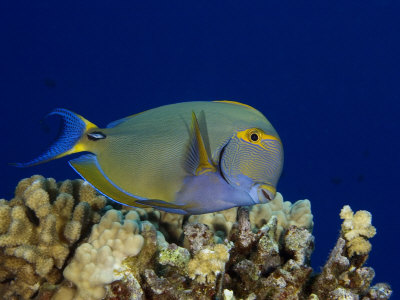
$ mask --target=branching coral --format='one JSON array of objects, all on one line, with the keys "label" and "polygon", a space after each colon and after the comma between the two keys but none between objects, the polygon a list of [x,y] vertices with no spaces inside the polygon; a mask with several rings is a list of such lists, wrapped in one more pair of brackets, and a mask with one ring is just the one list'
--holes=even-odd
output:
[{"label": "branching coral", "polygon": [[382,286],[382,283],[370,288],[371,281],[375,275],[373,268],[363,266],[371,249],[371,245],[367,239],[375,236],[376,230],[371,224],[371,214],[366,211],[358,211],[354,214],[350,207],[346,204],[341,211],[340,216],[343,219],[341,235],[330,255],[328,260],[321,273],[317,276],[313,286],[314,294],[318,296],[322,299],[343,299],[346,295],[352,299],[358,295],[365,296],[363,299],[388,299],[391,293],[390,288],[385,285],[387,287],[383,290],[378,289],[377,286]]},{"label": "branching coral", "polygon": [[[374,236],[376,230],[371,224],[371,215],[365,211],[353,212],[347,205],[343,208],[340,215],[343,220],[341,235],[320,274],[312,274],[310,259],[314,246],[314,238],[311,233],[313,224],[309,201],[285,202],[280,194],[270,203],[239,208],[204,215],[185,217],[158,211],[151,208],[135,208],[116,210],[107,207],[101,211],[106,214],[102,217],[99,213],[105,204],[105,199],[81,181],[68,181],[57,185],[54,180],[35,177],[20,182],[16,190],[16,197],[10,202],[0,201],[0,278],[3,282],[0,289],[8,298],[18,295],[28,298],[38,291],[38,299],[131,299],[253,299],[359,299],[368,300],[389,299],[392,291],[387,284],[379,283],[371,287],[374,274],[373,268],[363,266],[371,249],[368,239]],[[60,268],[65,267],[64,280],[60,282],[61,276]],[[90,237],[85,236],[85,229],[92,229]]]},{"label": "branching coral", "polygon": [[[278,216],[274,216],[256,232],[251,229],[250,213],[245,207],[238,210],[238,219],[232,226],[229,240],[221,244],[215,243],[214,234],[206,225],[198,223],[188,223],[184,228],[185,246],[189,251],[173,244],[161,251],[154,265],[142,273],[144,293],[148,299],[210,299],[214,298],[235,299],[362,299],[389,299],[391,292],[390,287],[384,283],[370,287],[374,274],[371,268],[363,266],[365,255],[354,254],[350,257],[346,249],[346,239],[340,238],[321,274],[313,276],[309,262],[314,246],[314,238],[309,230],[292,225],[284,231],[282,239],[277,240]],[[371,228],[360,224],[354,228]],[[163,264],[164,268],[156,267]],[[363,225],[370,224],[368,220]],[[217,253],[217,247],[221,252]]]},{"label": "branching coral", "polygon": [[369,253],[371,249],[371,245],[368,239],[373,237],[376,233],[376,229],[371,225],[372,215],[367,211],[358,211],[354,214],[349,205],[345,205],[341,211],[340,217],[344,220],[342,224],[341,235],[345,238],[347,242],[346,244],[350,257],[357,255],[364,255]]},{"label": "branching coral", "polygon": [[53,179],[36,175],[20,181],[15,191],[15,197],[10,201],[0,200],[0,282],[8,281],[7,291],[3,297],[6,299],[18,295],[24,298],[29,298],[35,293],[43,282],[55,283],[61,279],[61,270],[70,251],[76,243],[100,217],[99,212],[106,204],[106,199],[95,192],[91,186],[81,180],[67,181],[58,183]]}]

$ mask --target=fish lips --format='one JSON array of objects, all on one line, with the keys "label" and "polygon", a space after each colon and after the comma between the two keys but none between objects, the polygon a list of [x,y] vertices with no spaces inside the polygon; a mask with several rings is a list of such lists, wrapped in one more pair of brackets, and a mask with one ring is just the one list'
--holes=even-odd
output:
[{"label": "fish lips", "polygon": [[276,193],[276,189],[272,185],[264,184],[254,184],[249,193],[254,202],[259,204],[262,203],[266,203],[273,200],[275,197]]}]

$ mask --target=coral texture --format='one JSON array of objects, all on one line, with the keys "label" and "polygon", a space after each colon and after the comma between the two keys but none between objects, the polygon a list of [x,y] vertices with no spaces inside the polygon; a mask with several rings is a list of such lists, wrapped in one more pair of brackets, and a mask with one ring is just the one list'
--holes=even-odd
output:
[{"label": "coral texture", "polygon": [[304,229],[312,230],[313,224],[313,217],[311,211],[311,204],[309,200],[299,200],[292,204],[290,201],[284,201],[281,194],[277,193],[275,198],[270,202],[263,204],[255,205],[250,208],[250,221],[254,230],[260,229],[273,216],[277,216],[277,225],[276,238],[279,238],[286,229],[293,225]]},{"label": "coral texture", "polygon": [[344,220],[342,224],[341,235],[330,255],[328,260],[321,273],[317,276],[313,288],[313,293],[322,299],[358,299],[359,296],[364,296],[363,300],[372,299],[388,299],[391,294],[390,288],[385,284],[378,284],[372,287],[370,285],[375,275],[373,268],[363,266],[368,257],[371,247],[371,243],[367,240],[375,235],[376,230],[371,224],[372,217],[370,213],[366,211],[358,211],[354,214],[350,207],[347,205],[341,209],[340,217]]},{"label": "coral texture", "polygon": [[[140,285],[143,299],[312,299],[388,299],[392,291],[387,284],[379,283],[370,287],[375,272],[370,268],[363,265],[369,253],[358,254],[347,250],[353,245],[341,236],[321,274],[312,275],[312,269],[309,264],[314,245],[314,238],[308,229],[292,225],[285,229],[279,226],[279,216],[273,213],[268,222],[255,231],[250,217],[251,213],[247,208],[239,208],[237,217],[232,223],[229,235],[224,241],[215,237],[215,228],[209,228],[206,224],[186,222],[183,229],[184,238],[181,246],[173,244],[155,247],[150,264],[131,264],[131,270]],[[354,229],[365,238],[372,235],[367,235],[364,230],[371,233],[371,219],[363,217],[355,221]],[[150,244],[158,244],[154,237]],[[137,287],[131,287],[138,296]],[[349,231],[342,230],[343,237]],[[129,284],[120,290],[128,290]],[[361,216],[358,212],[353,215]]]},{"label": "coral texture", "polygon": [[[185,218],[183,215],[168,213],[151,208],[134,208],[138,213],[142,219],[149,220],[165,237],[168,241],[178,242],[183,238],[183,227],[184,223],[198,223],[205,224],[212,232],[216,243],[220,243],[229,236],[233,225],[236,221],[238,209],[239,208],[235,207],[230,209],[222,211],[199,215],[192,215],[184,222]],[[292,204],[292,203],[283,199],[282,195],[278,192],[274,200],[267,203],[255,205],[249,207],[251,226],[252,230],[256,231],[266,224],[272,216],[277,216],[277,225],[276,238],[280,237],[284,231],[292,225],[310,230],[312,230],[313,224],[313,217],[311,211],[311,204],[309,200],[300,200]]]},{"label": "coral texture", "polygon": [[127,214],[123,217],[122,213],[116,210],[109,210],[102,218],[99,224],[94,225],[90,236],[88,242],[80,245],[76,250],[74,257],[64,270],[64,274],[65,278],[72,282],[77,286],[77,291],[73,299],[103,299],[106,293],[105,285],[113,282],[122,279],[123,273],[117,273],[122,271],[122,262],[126,257],[135,256],[141,251],[144,241],[143,237],[139,234],[141,230],[141,223],[139,220],[139,216],[136,212],[132,211]]},{"label": "coral texture", "polygon": [[[284,201],[282,195],[278,192],[273,201],[263,204],[254,205],[249,207],[251,226],[252,230],[256,231],[266,224],[272,216],[277,216],[277,225],[276,238],[279,238],[286,229],[293,225],[311,230],[313,226],[313,217],[311,211],[311,205],[309,200],[299,200],[293,204],[288,201]],[[225,238],[229,236],[233,225],[236,221],[238,208],[235,207],[227,210],[200,215],[193,215],[188,218],[188,223],[199,223],[206,224],[214,234],[215,242],[222,242]],[[163,228],[165,223],[169,224],[169,236],[174,236],[177,241],[182,233],[181,227],[183,216],[160,212],[159,220],[164,220]],[[170,222],[164,222],[172,220]]]},{"label": "coral texture", "polygon": [[62,278],[61,271],[70,252],[93,224],[99,221],[100,217],[99,211],[106,205],[106,199],[96,193],[92,187],[82,180],[67,180],[58,184],[54,179],[36,175],[20,181],[15,191],[15,197],[10,201],[0,200],[0,281],[2,286],[6,291],[2,298],[7,299],[19,296],[26,299],[36,293],[43,282],[55,283]]},{"label": "coral texture", "polygon": [[347,243],[346,245],[350,258],[354,255],[359,255],[368,254],[371,249],[371,245],[368,239],[373,237],[376,233],[376,229],[371,224],[372,218],[371,214],[367,211],[358,211],[354,214],[349,205],[345,205],[341,211],[340,216],[343,220],[341,231],[342,236],[346,239]]},{"label": "coral texture", "polygon": [[191,279],[194,279],[201,283],[214,283],[218,275],[225,271],[225,265],[229,258],[229,248],[225,245],[221,244],[217,244],[210,247],[207,247],[198,251],[194,257],[190,260],[187,266],[188,270],[188,274]]},{"label": "coral texture", "polygon": [[[61,250],[55,258],[37,246],[55,229],[37,230],[46,223],[41,218],[47,215],[39,208],[43,206],[38,200],[28,205],[22,200],[0,203],[0,241],[9,239],[13,232],[18,232],[25,242],[36,247],[31,253],[38,256],[44,253],[54,261],[51,271],[45,276],[38,275],[37,270],[47,265],[5,253],[11,246],[1,248],[6,258],[0,269],[0,276],[9,274],[0,286],[0,292],[4,292],[10,300],[17,294],[27,299],[37,290],[36,298],[60,300],[75,299],[172,299],[335,299],[359,299],[366,300],[389,299],[392,292],[389,285],[381,282],[371,286],[374,275],[373,268],[364,266],[371,248],[368,239],[374,236],[375,230],[371,223],[371,215],[365,211],[354,212],[346,205],[339,214],[343,220],[341,235],[320,274],[314,274],[310,264],[310,258],[314,248],[314,238],[311,232],[313,224],[309,201],[285,202],[279,193],[274,201],[266,204],[237,208],[210,214],[189,217],[161,212],[151,208],[124,208],[117,210],[105,207],[99,224],[93,225],[101,218],[96,207],[104,207],[89,201],[90,213],[84,218],[74,217],[79,201],[74,204],[61,227],[54,226],[58,235],[58,243],[63,242],[71,252],[66,258]],[[66,197],[62,187],[64,183],[55,186],[54,192],[46,186],[40,186],[49,196],[51,207],[58,197]],[[78,181],[79,188],[73,188],[69,193],[73,199],[80,199],[79,191],[90,188]],[[20,220],[31,223],[30,235],[18,228]],[[79,225],[67,225],[74,221],[82,224],[80,234],[64,233]],[[12,212],[15,206],[21,206],[26,215]],[[25,191],[32,185],[37,185],[34,180],[20,189]],[[52,269],[59,273],[57,279],[51,279]],[[84,229],[92,229],[90,236],[85,238]],[[102,199],[91,190],[91,199]],[[66,268],[62,279],[59,265]],[[34,218],[27,216],[30,210],[34,211]],[[21,293],[16,293],[16,281]],[[51,242],[46,247],[53,250]],[[26,191],[26,197],[32,194]]]}]

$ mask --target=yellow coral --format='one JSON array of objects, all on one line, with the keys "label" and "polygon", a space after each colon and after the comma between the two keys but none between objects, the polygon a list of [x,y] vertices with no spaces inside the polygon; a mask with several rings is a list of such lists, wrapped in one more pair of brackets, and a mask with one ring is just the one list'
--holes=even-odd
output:
[{"label": "yellow coral", "polygon": [[[106,199],[95,192],[93,188],[86,186],[82,180],[67,180],[59,184],[53,179],[37,175],[21,180],[15,190],[15,197],[10,201],[0,200],[0,256],[6,263],[0,264],[0,272],[3,278],[10,280],[6,299],[19,295],[28,299],[39,287],[42,282],[47,281],[54,283],[61,277],[61,270],[70,251],[70,247],[81,237],[83,229],[94,223],[96,211],[102,209],[106,203]],[[17,275],[24,272],[35,273],[35,276],[28,277]],[[81,202],[83,198],[87,202]],[[6,262],[18,262],[11,264]]]},{"label": "yellow coral", "polygon": [[368,240],[368,239],[373,237],[376,233],[376,229],[371,224],[372,218],[371,214],[367,211],[363,210],[358,211],[354,214],[350,206],[346,205],[341,209],[340,217],[344,220],[342,224],[341,231],[341,235],[345,238],[349,256],[351,257],[355,254],[360,255],[364,255],[369,253],[371,249],[371,245]]},{"label": "yellow coral", "polygon": [[229,258],[229,251],[228,247],[223,244],[217,244],[217,245],[206,247],[208,248],[203,249],[196,253],[193,259],[189,261],[188,266],[188,274],[192,279],[196,279],[200,283],[210,283],[215,282],[217,275],[223,272],[225,268],[225,264]]}]

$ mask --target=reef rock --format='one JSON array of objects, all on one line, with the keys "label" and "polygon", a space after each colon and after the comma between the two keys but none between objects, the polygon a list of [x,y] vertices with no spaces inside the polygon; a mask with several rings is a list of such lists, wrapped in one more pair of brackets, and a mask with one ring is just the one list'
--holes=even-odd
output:
[{"label": "reef rock", "polygon": [[385,283],[372,284],[374,273],[373,269],[364,265],[371,250],[369,239],[377,233],[371,222],[371,214],[365,211],[353,212],[348,205],[343,208],[340,215],[343,220],[340,236],[320,274],[314,274],[309,262],[314,248],[313,224],[310,203],[307,199],[292,203],[283,200],[280,194],[270,203],[195,216],[185,216],[161,212],[151,208],[126,208],[106,206],[106,200],[81,181],[68,181],[57,184],[54,180],[36,176],[23,181],[18,185],[15,198],[10,201],[0,200],[0,291],[6,299],[27,299],[31,298],[60,300],[75,299],[139,299],[248,299],[359,299],[366,300],[389,299],[392,292],[390,286]]}]

